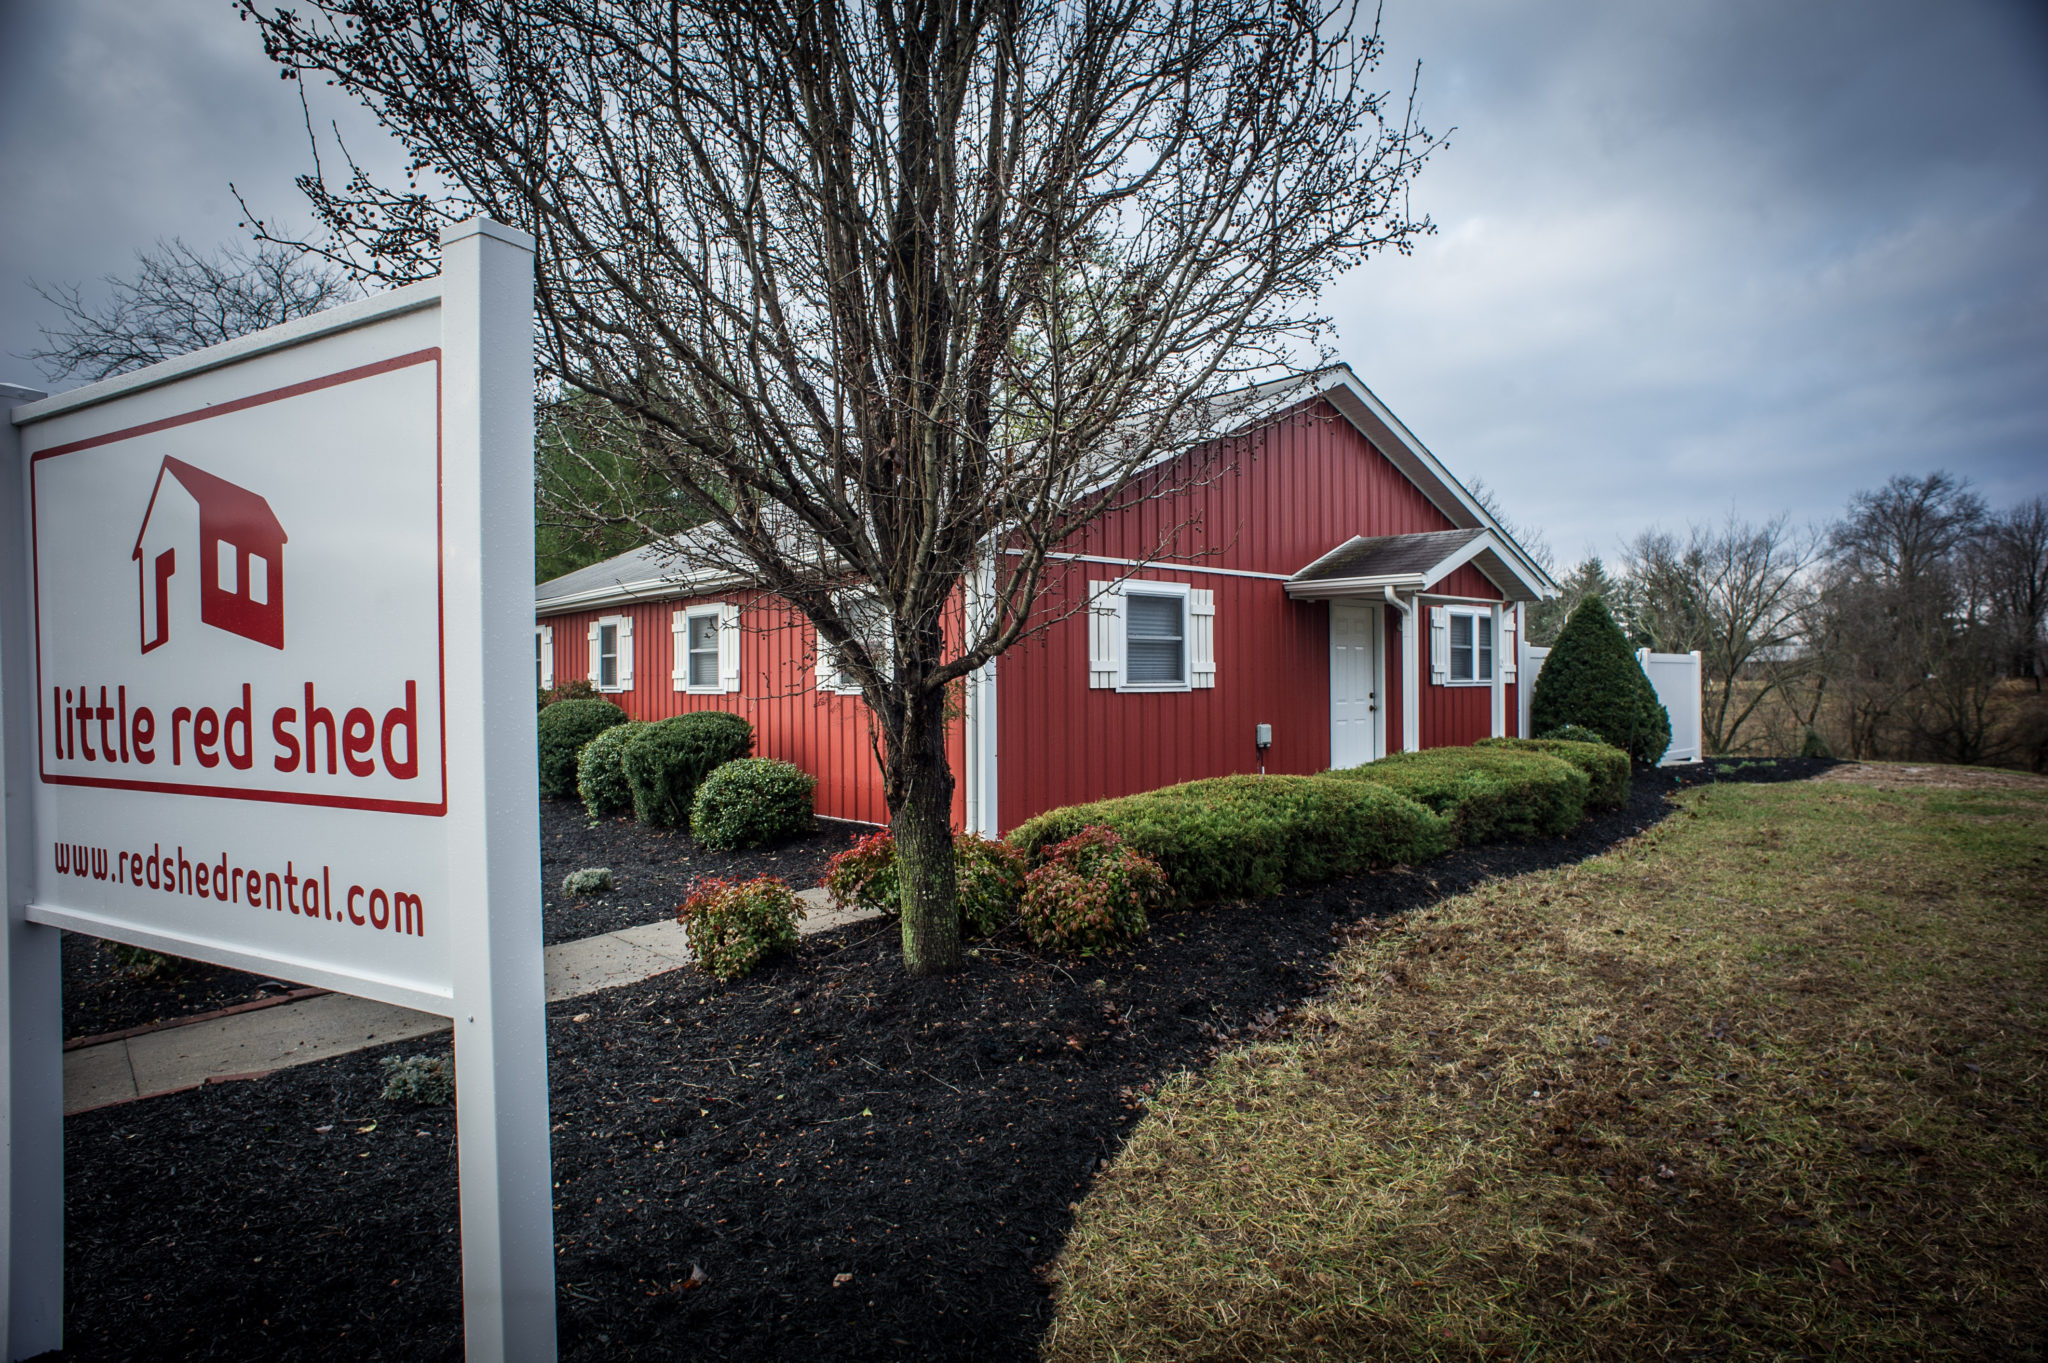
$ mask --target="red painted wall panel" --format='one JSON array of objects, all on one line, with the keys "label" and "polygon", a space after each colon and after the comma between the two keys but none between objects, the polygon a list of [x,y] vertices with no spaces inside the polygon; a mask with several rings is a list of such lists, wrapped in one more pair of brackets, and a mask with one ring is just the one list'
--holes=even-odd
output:
[{"label": "red painted wall panel", "polygon": [[[632,690],[605,695],[637,720],[659,720],[695,710],[723,709],[745,716],[756,728],[756,755],[792,762],[818,779],[814,809],[822,816],[882,824],[889,818],[865,704],[860,697],[815,690],[813,630],[801,616],[776,599],[757,592],[670,599],[548,617],[540,622],[554,627],[554,676],[557,683],[591,676],[587,629],[593,621],[614,615],[631,616],[634,654]],[[741,690],[736,693],[691,693],[674,688],[673,613],[690,605],[723,600],[741,603]],[[964,740],[957,722],[949,736],[949,758],[956,777],[953,817],[956,828],[965,822],[965,791],[957,782],[964,767]]]},{"label": "red painted wall panel", "polygon": [[[1183,581],[1215,592],[1217,685],[1183,692],[1122,693],[1088,686],[1088,621],[1079,611],[1059,620],[998,660],[1000,821],[1004,831],[1055,805],[1126,794],[1199,778],[1259,771],[1256,725],[1273,725],[1273,745],[1266,755],[1267,771],[1306,774],[1328,767],[1328,607],[1287,600],[1279,582],[1159,570],[1139,572],[1140,580]],[[1087,575],[1057,578],[1040,606],[1049,615],[1062,615],[1085,596]]]},{"label": "red painted wall panel", "polygon": [[1355,535],[1402,534],[1453,529],[1453,523],[1352,425],[1327,404],[1318,402],[1283,419],[1251,442],[1227,442],[1193,479],[1187,461],[1174,461],[1154,481],[1179,490],[1108,517],[1088,528],[1070,552],[1129,558],[1156,556],[1163,540],[1173,537],[1171,556],[1197,566],[1289,575]]}]

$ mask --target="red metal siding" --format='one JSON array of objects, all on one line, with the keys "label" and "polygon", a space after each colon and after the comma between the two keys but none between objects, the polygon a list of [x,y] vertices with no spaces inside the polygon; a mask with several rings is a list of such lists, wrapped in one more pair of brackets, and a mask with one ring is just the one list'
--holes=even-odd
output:
[{"label": "red metal siding", "polygon": [[1326,403],[1319,402],[1285,418],[1253,442],[1230,442],[1195,480],[1182,460],[1166,467],[1155,482],[1181,490],[1116,513],[1088,527],[1070,552],[1129,558],[1157,557],[1162,538],[1181,525],[1171,553],[1195,566],[1289,575],[1356,535],[1402,534],[1453,529],[1453,523],[1348,421]]},{"label": "red metal siding", "polygon": [[[800,615],[777,599],[759,592],[679,598],[551,616],[541,622],[554,626],[554,677],[558,683],[591,676],[587,631],[592,621],[617,614],[632,617],[633,689],[606,695],[636,720],[659,720],[695,710],[722,709],[743,715],[756,727],[756,754],[793,763],[818,779],[814,809],[822,816],[882,824],[889,818],[866,706],[861,697],[815,690],[813,631]],[[741,690],[736,693],[690,693],[675,688],[673,614],[682,608],[710,601],[737,601],[741,607]],[[956,828],[965,824],[965,791],[956,781],[964,767],[964,738],[957,722],[949,736],[949,759],[956,777],[953,818]]]},{"label": "red metal siding", "polygon": [[1182,581],[1215,591],[1216,686],[1180,692],[1125,693],[1089,687],[1088,620],[1073,607],[1086,596],[1087,564],[1054,581],[1040,605],[1056,622],[999,660],[999,819],[1005,831],[1047,808],[1212,776],[1259,771],[1256,724],[1272,724],[1274,744],[1265,757],[1267,771],[1305,774],[1326,769],[1329,756],[1328,607],[1288,600],[1277,581],[1160,571],[1139,572],[1141,580]]}]

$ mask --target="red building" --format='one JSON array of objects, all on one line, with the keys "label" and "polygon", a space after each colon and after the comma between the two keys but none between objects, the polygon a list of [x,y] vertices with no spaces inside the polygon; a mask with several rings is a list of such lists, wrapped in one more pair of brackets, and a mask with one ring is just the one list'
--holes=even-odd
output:
[{"label": "red building", "polygon": [[183,546],[197,575],[200,622],[278,649],[284,648],[283,547],[288,537],[267,501],[260,495],[174,457],[166,456],[161,462],[131,556],[138,564],[143,653],[152,651],[170,640],[171,580],[181,568],[176,550]]},{"label": "red building", "polygon": [[[1278,418],[1168,462],[1154,475],[1176,491],[1096,521],[1059,555],[1037,609],[1047,624],[970,681],[953,743],[957,824],[980,832],[1004,832],[1043,809],[1211,776],[1260,771],[1306,773],[1515,731],[1522,606],[1556,591],[1544,571],[1346,367],[1316,376]],[[794,762],[819,778],[818,813],[878,823],[887,820],[865,706],[855,690],[840,687],[808,624],[783,603],[739,582],[691,574],[642,549],[558,578],[537,588],[536,682],[585,676],[636,718],[653,719],[702,708],[734,709],[755,723],[758,753]],[[1153,550],[1176,525],[1170,559]]]}]

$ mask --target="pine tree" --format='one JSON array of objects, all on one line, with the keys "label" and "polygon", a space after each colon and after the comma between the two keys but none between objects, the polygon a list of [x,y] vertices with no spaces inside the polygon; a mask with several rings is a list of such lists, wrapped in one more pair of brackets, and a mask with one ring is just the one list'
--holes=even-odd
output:
[{"label": "pine tree", "polygon": [[1574,609],[1538,673],[1530,709],[1531,727],[1539,736],[1567,723],[1594,730],[1607,742],[1628,751],[1635,761],[1647,765],[1659,762],[1671,740],[1670,720],[1622,631],[1599,596],[1588,596]]}]

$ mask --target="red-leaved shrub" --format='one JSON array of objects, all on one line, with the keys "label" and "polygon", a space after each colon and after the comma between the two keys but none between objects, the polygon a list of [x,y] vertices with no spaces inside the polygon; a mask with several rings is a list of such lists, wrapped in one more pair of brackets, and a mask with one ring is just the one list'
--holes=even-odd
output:
[{"label": "red-leaved shrub", "polygon": [[687,901],[677,907],[676,918],[683,925],[687,945],[703,968],[720,980],[730,981],[750,973],[766,956],[795,947],[804,906],[787,885],[776,877],[761,876],[741,883],[712,877],[692,883]]},{"label": "red-leaved shrub", "polygon": [[1157,864],[1129,847],[1112,828],[1092,824],[1047,850],[1043,863],[1028,874],[1019,919],[1028,938],[1039,948],[1084,957],[1134,941],[1149,932],[1149,915],[1171,902],[1167,877]]}]

